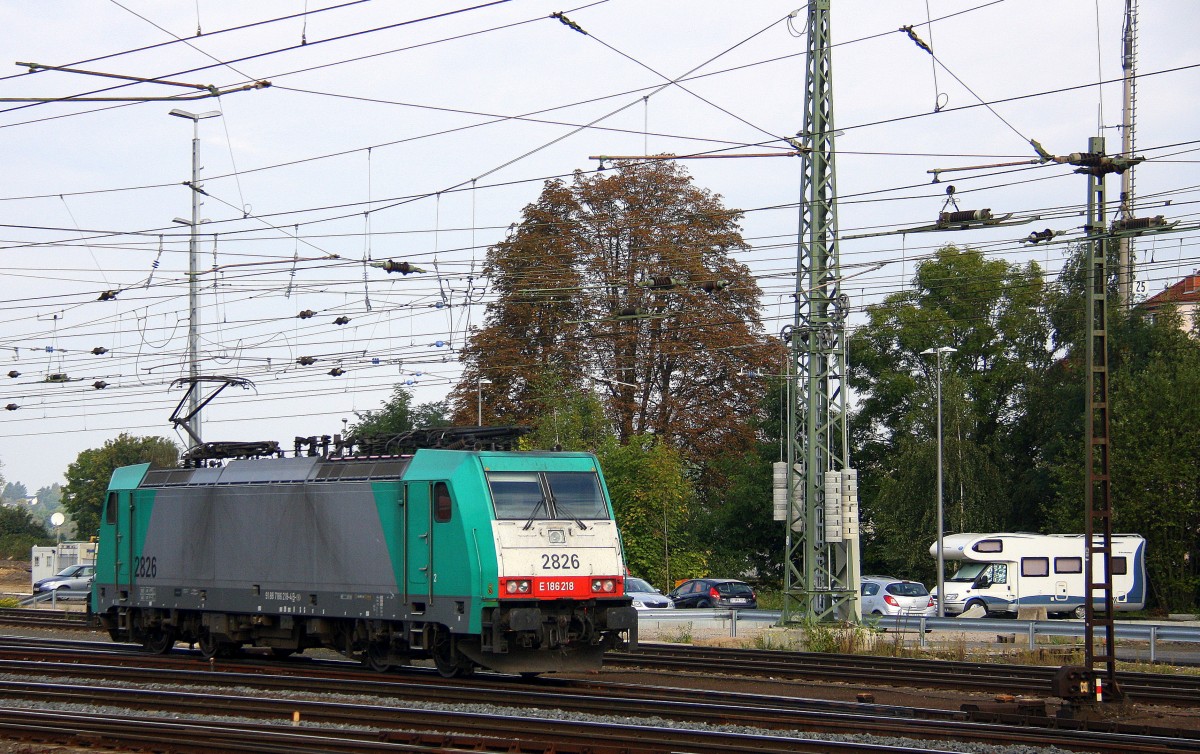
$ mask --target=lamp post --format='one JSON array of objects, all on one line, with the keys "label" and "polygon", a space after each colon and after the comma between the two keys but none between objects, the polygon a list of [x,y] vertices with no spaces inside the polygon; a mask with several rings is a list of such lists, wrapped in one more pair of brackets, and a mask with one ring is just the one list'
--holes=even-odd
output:
[{"label": "lamp post", "polygon": [[958,352],[955,348],[947,346],[922,350],[921,355],[936,354],[937,416],[937,532],[936,548],[938,564],[937,569],[937,617],[945,617],[944,606],[944,560],[943,541],[944,537],[943,488],[943,448],[942,425],[941,368],[942,354]]},{"label": "lamp post", "polygon": [[192,193],[192,205],[189,240],[189,320],[188,339],[189,373],[191,384],[189,403],[189,412],[191,416],[188,425],[189,431],[197,445],[201,444],[201,425],[199,413],[199,391],[196,381],[198,374],[199,309],[198,302],[198,265],[197,230],[200,222],[199,213],[199,175],[198,152],[199,145],[198,128],[199,120],[221,116],[221,111],[212,111],[196,114],[179,109],[172,109],[169,114],[173,116],[193,120],[192,159],[192,175],[190,186]]},{"label": "lamp post", "polygon": [[478,401],[477,410],[478,422],[477,426],[482,427],[482,386],[485,384],[491,385],[491,381],[481,377],[477,379],[477,391]]}]

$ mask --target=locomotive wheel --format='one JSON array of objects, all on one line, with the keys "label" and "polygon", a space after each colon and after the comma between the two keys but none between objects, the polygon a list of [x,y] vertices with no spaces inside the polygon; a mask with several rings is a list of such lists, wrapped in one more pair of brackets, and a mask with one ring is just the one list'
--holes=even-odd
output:
[{"label": "locomotive wheel", "polygon": [[377,672],[388,672],[393,666],[387,661],[388,653],[388,647],[378,642],[370,642],[363,654],[363,662],[369,668]]},{"label": "locomotive wheel", "polygon": [[460,660],[456,659],[453,644],[453,637],[448,629],[439,626],[435,634],[430,652],[437,670],[442,677],[451,678],[469,675],[473,672],[473,665],[464,658]]},{"label": "locomotive wheel", "polygon": [[206,631],[199,636],[197,643],[198,648],[204,658],[210,660],[217,657],[221,657],[225,658],[232,657],[240,653],[240,646],[227,642],[222,642],[218,640],[209,632]]},{"label": "locomotive wheel", "polygon": [[143,646],[145,650],[153,654],[165,654],[171,651],[175,643],[175,634],[173,629],[169,628],[156,628],[147,632],[143,641]]},{"label": "locomotive wheel", "polygon": [[203,657],[210,660],[218,656],[220,652],[220,644],[211,633],[204,631],[198,638],[197,645],[200,652]]}]

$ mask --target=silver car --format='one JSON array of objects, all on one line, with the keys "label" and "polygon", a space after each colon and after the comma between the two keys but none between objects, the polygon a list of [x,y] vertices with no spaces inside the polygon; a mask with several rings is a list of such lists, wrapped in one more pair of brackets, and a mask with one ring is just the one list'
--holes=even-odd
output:
[{"label": "silver car", "polygon": [[674,607],[672,600],[664,595],[660,591],[644,580],[638,578],[628,577],[625,580],[625,594],[633,599],[632,606],[638,610],[663,609],[670,609]]},{"label": "silver car", "polygon": [[85,592],[90,589],[95,574],[95,566],[91,564],[77,564],[65,568],[54,576],[39,580],[33,586],[34,593],[64,590],[75,592]]},{"label": "silver car", "polygon": [[924,585],[919,582],[906,580],[885,576],[863,576],[861,580],[861,610],[863,615],[888,615],[931,616],[936,615],[936,602]]}]

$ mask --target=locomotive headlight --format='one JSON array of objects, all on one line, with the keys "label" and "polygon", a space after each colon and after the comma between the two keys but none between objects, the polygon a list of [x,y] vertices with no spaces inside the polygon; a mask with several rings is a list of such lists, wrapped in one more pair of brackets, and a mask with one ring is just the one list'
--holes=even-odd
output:
[{"label": "locomotive headlight", "polygon": [[521,594],[528,594],[531,590],[531,584],[530,580],[520,580],[515,579],[506,581],[505,588],[505,592],[510,595]]},{"label": "locomotive headlight", "polygon": [[592,591],[598,593],[611,593],[615,592],[616,582],[612,579],[597,579],[592,582]]}]

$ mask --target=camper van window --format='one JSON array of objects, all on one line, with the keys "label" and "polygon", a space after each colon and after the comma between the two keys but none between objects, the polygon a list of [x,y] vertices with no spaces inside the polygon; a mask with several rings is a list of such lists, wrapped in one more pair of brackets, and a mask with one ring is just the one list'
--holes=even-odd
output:
[{"label": "camper van window", "polygon": [[1021,570],[1022,576],[1029,577],[1040,577],[1049,575],[1049,559],[1045,557],[1035,557],[1031,558],[1022,558],[1021,563]]},{"label": "camper van window", "polygon": [[1002,540],[994,539],[988,539],[977,542],[972,548],[975,552],[988,553],[998,553],[1003,551],[1003,544]]},{"label": "camper van window", "polygon": [[1123,575],[1128,573],[1127,560],[1125,557],[1114,557],[1112,560],[1112,571],[1113,575]]},{"label": "camper van window", "polygon": [[990,583],[995,584],[1007,584],[1007,564],[1000,563],[996,563],[991,565],[987,573]]},{"label": "camper van window", "polygon": [[1076,557],[1056,557],[1054,560],[1054,568],[1056,573],[1061,574],[1075,574],[1082,573],[1082,558]]}]

